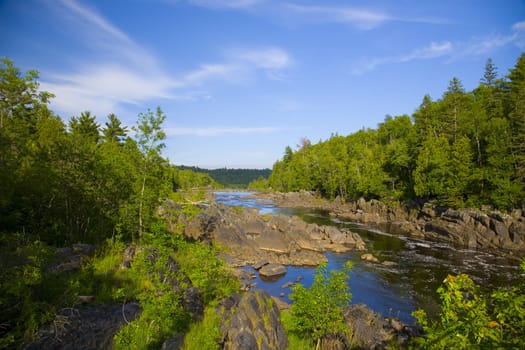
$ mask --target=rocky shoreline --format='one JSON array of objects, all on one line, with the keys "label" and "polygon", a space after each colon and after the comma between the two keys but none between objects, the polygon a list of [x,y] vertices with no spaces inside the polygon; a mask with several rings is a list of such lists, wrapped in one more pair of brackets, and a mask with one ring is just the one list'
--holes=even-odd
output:
[{"label": "rocky shoreline", "polygon": [[501,255],[519,258],[525,256],[525,209],[516,209],[510,214],[492,210],[466,209],[456,210],[448,208],[441,208],[430,204],[411,201],[401,204],[386,204],[377,200],[366,200],[362,198],[354,201],[346,202],[340,199],[329,201],[321,198],[310,192],[302,191],[289,193],[268,192],[256,194],[257,198],[271,199],[277,206],[292,208],[305,208],[326,210],[333,216],[339,218],[369,225],[392,233],[439,241],[444,241],[473,249],[486,250]]},{"label": "rocky shoreline", "polygon": [[205,212],[199,215],[189,222],[182,222],[185,226],[184,234],[189,240],[212,241],[217,242],[226,247],[227,251],[224,256],[230,266],[236,267],[256,264],[264,261],[270,264],[275,264],[299,266],[315,266],[327,261],[324,253],[328,251],[341,253],[353,250],[365,250],[365,243],[358,234],[347,230],[341,230],[331,226],[321,226],[314,224],[309,224],[297,217],[260,215],[257,209],[243,208],[231,208],[221,204],[212,203]]}]

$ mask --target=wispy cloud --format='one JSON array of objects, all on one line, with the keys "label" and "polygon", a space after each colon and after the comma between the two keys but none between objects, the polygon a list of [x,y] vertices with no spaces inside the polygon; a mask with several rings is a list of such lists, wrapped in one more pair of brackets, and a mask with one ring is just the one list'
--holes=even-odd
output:
[{"label": "wispy cloud", "polygon": [[213,8],[222,8],[243,9],[250,8],[263,2],[263,0],[190,0],[189,3],[199,6]]},{"label": "wispy cloud", "polygon": [[[287,52],[280,48],[272,47],[245,49],[233,49],[227,52],[223,59],[208,63],[204,63],[194,69],[176,74],[166,72],[151,51],[140,45],[96,11],[74,0],[61,0],[48,3],[59,15],[56,19],[75,37],[80,38],[88,53],[78,58],[70,72],[46,72],[41,82],[42,89],[52,92],[57,96],[51,101],[51,107],[61,113],[72,115],[87,109],[100,116],[113,112],[118,112],[124,104],[134,104],[139,105],[154,99],[191,100],[202,98],[209,98],[209,93],[203,90],[203,86],[211,81],[232,82],[246,81],[261,71],[270,79],[281,79],[283,75],[282,71],[291,65],[292,60]],[[228,4],[233,7],[247,6],[256,2],[248,0],[219,1],[224,7]]]},{"label": "wispy cloud", "polygon": [[223,62],[219,63],[202,64],[199,68],[186,73],[179,78],[176,83],[179,88],[187,87],[200,86],[210,81],[218,80],[232,82],[232,83],[245,81],[251,78],[257,71],[263,71],[269,79],[283,80],[283,70],[290,67],[293,61],[290,56],[285,50],[274,47],[265,47],[267,48],[243,49],[237,48],[229,50],[226,54]]},{"label": "wispy cloud", "polygon": [[448,61],[473,56],[485,55],[496,49],[509,45],[515,45],[521,49],[525,49],[525,20],[512,25],[511,33],[506,35],[492,35],[470,39],[469,41],[463,42],[453,42],[449,41],[433,42],[426,46],[421,48],[417,48],[406,54],[391,56],[368,58],[363,59],[363,63],[357,64],[352,71],[353,74],[359,75],[373,70],[382,65],[402,63],[418,60],[422,60],[440,58],[444,58]]},{"label": "wispy cloud", "polygon": [[96,11],[74,0],[61,0],[48,3],[58,15],[56,19],[66,31],[83,43],[85,51],[81,58],[77,58],[69,72],[47,72],[41,82],[41,88],[54,93],[56,97],[51,102],[51,107],[56,110],[69,116],[88,109],[99,115],[118,111],[122,103],[140,104],[152,98],[178,98],[173,89],[175,82],[160,67],[154,56]]},{"label": "wispy cloud", "polygon": [[288,3],[283,7],[290,13],[301,16],[307,20],[315,22],[329,22],[349,24],[354,26],[359,29],[364,30],[370,30],[380,26],[385,23],[393,21],[404,22],[408,22],[431,23],[435,24],[444,22],[443,20],[432,18],[412,18],[395,16],[384,11],[381,11],[370,8],[349,6],[337,6],[301,5],[294,3]]},{"label": "wispy cloud", "polygon": [[165,131],[167,135],[172,136],[179,136],[183,135],[190,136],[198,136],[202,137],[217,136],[229,134],[234,134],[238,135],[243,134],[265,134],[277,132],[283,129],[272,127],[205,127],[203,128],[166,128]]},{"label": "wispy cloud", "polygon": [[380,25],[384,22],[392,19],[392,17],[385,13],[363,8],[326,6],[321,6],[301,5],[289,3],[284,7],[289,11],[313,21],[320,22],[339,22],[352,24],[361,29],[367,30],[372,29]]}]

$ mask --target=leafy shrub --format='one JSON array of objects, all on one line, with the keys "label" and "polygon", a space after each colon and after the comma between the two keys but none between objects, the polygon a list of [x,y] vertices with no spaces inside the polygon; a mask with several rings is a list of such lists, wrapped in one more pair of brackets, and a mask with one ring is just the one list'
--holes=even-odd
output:
[{"label": "leafy shrub", "polygon": [[143,310],[139,318],[123,327],[115,337],[115,349],[148,349],[159,348],[164,340],[187,328],[190,321],[190,315],[184,311],[181,305],[181,292],[174,291],[168,280],[176,280],[178,276],[167,268],[169,254],[167,250],[156,246],[155,250],[149,249],[136,254],[131,269],[132,278],[138,287],[136,298],[140,303]]},{"label": "leafy shrub", "polygon": [[289,314],[283,314],[283,323],[288,332],[297,337],[314,341],[319,345],[323,337],[330,334],[347,332],[347,328],[344,323],[343,312],[343,308],[350,303],[352,295],[349,290],[347,279],[352,266],[349,260],[342,271],[334,270],[328,271],[325,264],[320,265],[315,272],[313,284],[309,288],[305,288],[300,284],[295,285],[289,297],[294,302],[291,307]]},{"label": "leafy shrub", "polygon": [[[464,273],[457,276],[448,275],[443,284],[437,291],[442,302],[439,320],[433,321],[429,320],[424,310],[417,310],[413,314],[426,333],[423,337],[415,338],[412,343],[413,348],[430,349],[467,349],[476,348],[499,349],[503,348],[516,349],[525,349],[525,280],[519,286],[508,289],[498,289],[489,294],[484,294],[476,284]],[[523,272],[525,272],[525,260],[521,266]]]},{"label": "leafy shrub", "polygon": [[185,335],[185,340],[182,350],[199,350],[204,349],[211,350],[215,350],[219,349],[220,330],[221,316],[216,312],[215,305],[211,305],[206,308],[203,320],[200,322],[192,324],[189,330]]},{"label": "leafy shrub", "polygon": [[234,291],[239,290],[239,286],[238,282],[232,275],[230,270],[224,261],[217,257],[218,252],[215,246],[197,242],[192,243],[181,240],[177,243],[177,248],[175,256],[180,265],[181,272],[190,279],[193,285],[199,289],[203,297],[205,304],[209,304],[211,301],[220,299],[229,295]]}]

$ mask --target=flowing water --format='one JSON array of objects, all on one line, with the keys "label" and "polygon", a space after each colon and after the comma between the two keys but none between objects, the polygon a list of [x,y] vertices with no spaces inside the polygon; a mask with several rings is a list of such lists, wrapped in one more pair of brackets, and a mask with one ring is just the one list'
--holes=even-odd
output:
[{"label": "flowing water", "polygon": [[[410,313],[419,308],[424,308],[431,317],[436,317],[439,310],[439,299],[436,291],[448,274],[466,273],[479,285],[488,288],[513,285],[519,276],[519,261],[484,252],[458,247],[451,244],[417,239],[388,233],[359,224],[330,217],[328,212],[309,209],[288,209],[279,208],[270,201],[253,198],[249,192],[216,192],[216,201],[231,206],[258,208],[262,214],[276,214],[295,215],[301,217],[304,221],[321,225],[332,225],[359,233],[365,242],[368,250],[382,261],[386,260],[396,262],[395,266],[388,267],[378,264],[365,263],[360,260],[361,252],[353,252],[340,254],[326,253],[329,269],[339,269],[350,259],[354,265],[350,277],[349,283],[352,296],[352,303],[363,303],[382,315],[399,317],[405,323],[412,324],[414,320]],[[289,266],[286,275],[276,281],[264,281],[257,277],[257,288],[267,290],[270,294],[290,303],[288,296],[291,288],[281,288],[288,282],[295,282],[298,276],[304,286],[309,286],[313,280],[314,268]],[[251,266],[245,269],[252,270]]]}]

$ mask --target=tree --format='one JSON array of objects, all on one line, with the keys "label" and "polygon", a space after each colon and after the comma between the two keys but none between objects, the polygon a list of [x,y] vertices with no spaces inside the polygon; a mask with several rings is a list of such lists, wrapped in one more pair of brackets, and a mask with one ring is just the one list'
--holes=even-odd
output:
[{"label": "tree", "polygon": [[347,281],[348,275],[352,268],[351,262],[349,260],[345,265],[342,271],[332,270],[328,271],[326,264],[321,264],[316,270],[313,283],[310,287],[306,288],[300,284],[295,284],[289,297],[294,302],[290,308],[289,320],[291,331],[302,337],[311,339],[317,342],[317,348],[319,348],[322,338],[330,334],[335,334],[339,332],[344,332],[346,328],[344,323],[343,312],[344,307],[348,306],[352,298]]},{"label": "tree", "polygon": [[442,106],[443,114],[442,121],[443,127],[442,131],[451,141],[455,141],[458,135],[458,131],[461,117],[464,112],[468,109],[466,105],[466,94],[461,82],[457,77],[453,77],[444,95]]},{"label": "tree", "polygon": [[465,136],[459,136],[452,145],[450,157],[448,157],[448,168],[450,169],[449,174],[445,180],[447,189],[444,194],[444,202],[449,206],[457,208],[464,206],[468,191],[469,186],[472,176],[473,170],[472,153],[470,147],[470,140]]},{"label": "tree", "polygon": [[488,58],[485,65],[485,69],[483,77],[481,80],[482,83],[488,86],[494,86],[497,79],[497,69],[493,62],[492,58]]},{"label": "tree", "polygon": [[35,120],[38,111],[43,108],[46,109],[50,99],[55,96],[51,93],[43,91],[39,91],[38,74],[37,70],[31,70],[27,71],[25,76],[22,75],[19,69],[15,67],[12,61],[6,58],[1,58],[0,63],[0,130],[3,130],[8,124],[10,120]]},{"label": "tree", "polygon": [[447,139],[443,136],[437,138],[433,137],[429,137],[423,144],[417,159],[416,166],[414,173],[414,191],[417,196],[435,198],[444,195],[446,191],[446,180],[449,174],[448,169],[449,144]]},{"label": "tree", "polygon": [[41,139],[39,129],[48,120],[57,120],[47,107],[49,100],[53,95],[47,92],[39,91],[38,72],[34,70],[28,70],[24,76],[11,60],[4,58],[0,60],[0,190],[0,231],[30,226],[34,223],[33,219],[39,210],[32,210],[36,203],[31,203],[33,199],[38,199],[37,203],[41,204],[44,198],[33,195],[36,189],[45,189],[48,184],[45,180],[51,178],[44,170],[50,165],[39,157],[39,150],[38,143]]},{"label": "tree", "polygon": [[100,136],[99,130],[100,126],[96,121],[96,117],[89,112],[90,111],[86,111],[81,113],[80,117],[72,117],[69,123],[69,128],[72,135],[81,138],[83,142],[87,140],[92,143],[98,143]]},{"label": "tree", "polygon": [[102,131],[106,142],[119,142],[126,137],[127,133],[127,127],[122,127],[121,122],[115,114],[111,113],[108,116],[109,121],[105,123],[105,127]]},{"label": "tree", "polygon": [[508,77],[510,90],[508,96],[508,117],[510,122],[511,138],[511,149],[514,157],[517,180],[522,186],[525,186],[525,53],[522,53],[517,62],[514,68],[510,70]]},{"label": "tree", "polygon": [[150,109],[145,114],[141,112],[138,116],[137,125],[132,128],[136,134],[135,137],[138,146],[143,158],[142,168],[140,172],[140,179],[141,183],[139,197],[138,222],[138,233],[140,239],[143,233],[144,227],[143,216],[146,181],[148,177],[148,172],[155,162],[161,161],[160,156],[160,151],[166,146],[162,141],[166,136],[161,127],[166,118],[160,107],[157,107],[155,115]]}]

